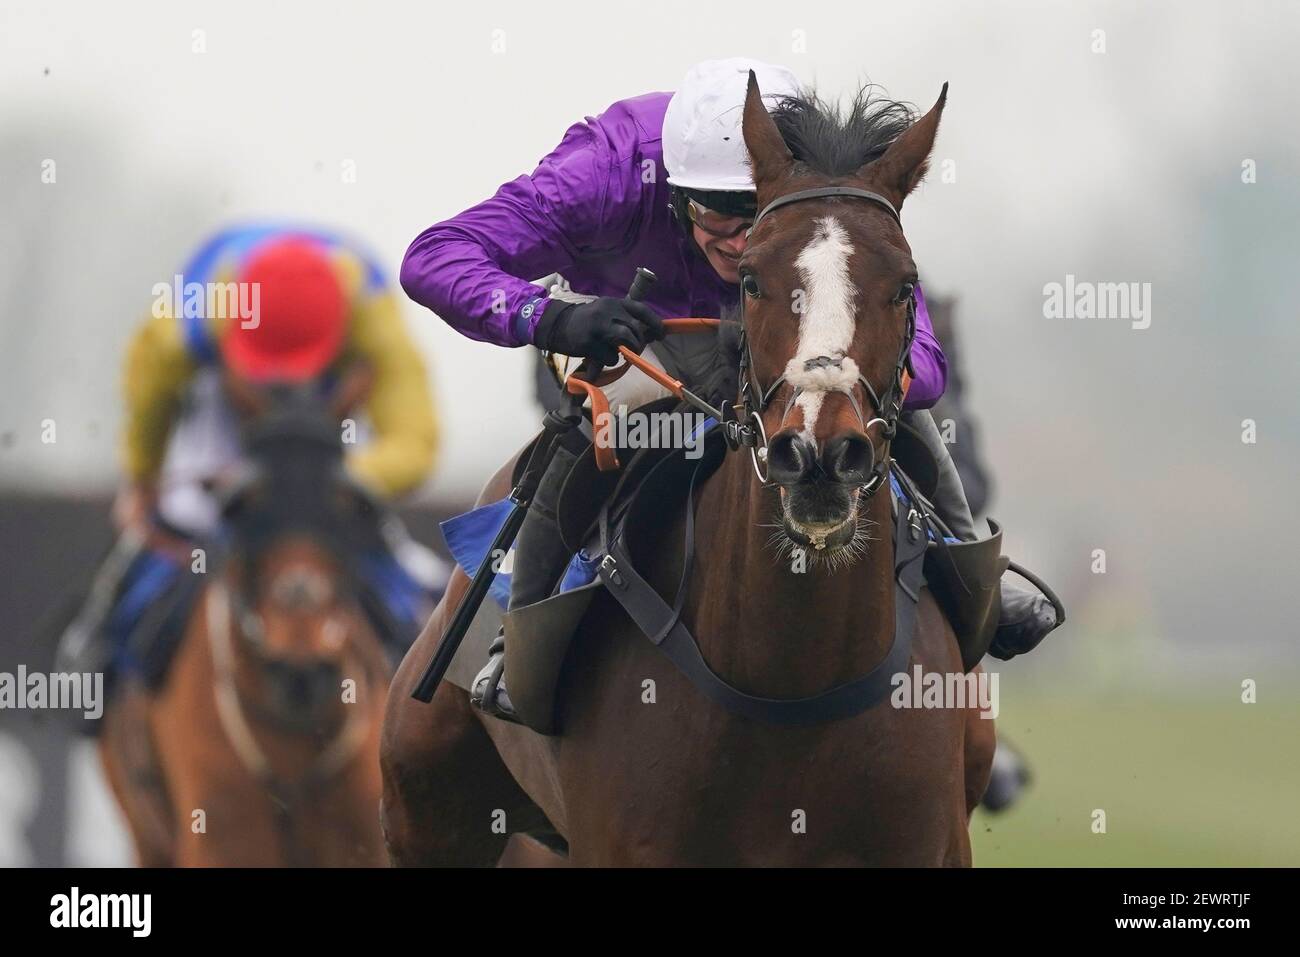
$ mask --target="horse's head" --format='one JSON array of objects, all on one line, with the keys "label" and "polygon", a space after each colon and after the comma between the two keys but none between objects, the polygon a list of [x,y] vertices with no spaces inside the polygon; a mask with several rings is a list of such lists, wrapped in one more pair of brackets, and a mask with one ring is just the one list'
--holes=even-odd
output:
[{"label": "horse's head", "polygon": [[264,553],[255,569],[240,567],[250,573],[233,604],[238,616],[235,623],[242,653],[253,663],[260,686],[262,711],[283,726],[305,730],[324,730],[331,712],[337,712],[350,642],[361,622],[337,563],[308,538],[297,538],[278,541]]},{"label": "horse's head", "polygon": [[229,582],[234,626],[241,650],[254,664],[263,684],[265,709],[282,724],[319,730],[323,718],[339,701],[345,662],[359,630],[368,627],[361,613],[353,568],[356,558],[382,548],[381,512],[376,502],[346,476],[343,467],[343,432],[336,405],[314,388],[280,386],[260,391],[258,406],[247,408],[244,436],[245,472],[227,492],[224,511],[232,559]]},{"label": "horse's head", "polygon": [[[843,115],[811,97],[790,98],[769,115],[752,73],[742,123],[761,210],[740,265],[746,336],[749,352],[746,384],[750,409],[759,411],[767,437],[767,477],[780,488],[782,528],[788,539],[821,555],[851,554],[862,541],[862,500],[884,482],[902,386],[903,361],[911,341],[917,269],[895,212],[924,175],[948,89],[928,113],[916,122],[906,106],[860,94]],[[857,193],[794,195],[832,187],[845,187]]]}]

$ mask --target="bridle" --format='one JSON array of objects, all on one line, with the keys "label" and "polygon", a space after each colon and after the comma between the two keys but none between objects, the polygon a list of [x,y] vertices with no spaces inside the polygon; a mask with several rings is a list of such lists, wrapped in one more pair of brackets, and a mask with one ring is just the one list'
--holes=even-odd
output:
[{"label": "bridle", "polygon": [[[214,672],[213,691],[220,728],[243,768],[263,789],[270,799],[278,837],[283,851],[292,864],[300,866],[311,862],[300,860],[302,849],[294,823],[294,812],[301,803],[312,798],[344,772],[362,750],[370,730],[367,711],[359,705],[349,706],[345,719],[333,737],[316,751],[312,764],[302,776],[292,779],[283,777],[259,742],[249,715],[249,710],[239,693],[236,639],[241,637],[246,650],[250,646],[246,623],[235,624],[240,606],[221,577],[210,588],[205,600],[206,628]],[[356,673],[365,679],[371,671],[362,664]],[[254,641],[252,647],[257,657],[262,656]]]},{"label": "bridle", "polygon": [[[872,403],[872,417],[868,420],[851,387],[838,389],[846,394],[865,433],[879,423],[884,441],[884,453],[878,456],[872,444],[872,465],[861,491],[864,497],[869,497],[885,484],[891,463],[889,446],[897,431],[897,424],[910,380],[910,352],[916,329],[916,300],[914,290],[908,297],[906,332],[889,384],[882,399],[865,375],[859,373],[855,384],[860,384]],[[737,409],[724,408],[724,435],[730,448],[749,446],[755,472],[762,483],[768,484],[768,438],[761,417],[781,387],[788,382],[784,373],[765,388],[757,379],[744,314],[743,292],[740,331],[741,361],[740,371],[741,393]],[[830,186],[796,191],[772,200],[756,216],[750,234],[764,218],[778,208],[805,200],[833,197],[864,199],[885,208],[901,227],[901,219],[897,210],[887,198],[877,193],[854,187]],[[808,372],[818,368],[842,368],[844,354],[811,358],[803,364]],[[797,385],[791,393],[782,416],[783,423],[804,389]]]}]

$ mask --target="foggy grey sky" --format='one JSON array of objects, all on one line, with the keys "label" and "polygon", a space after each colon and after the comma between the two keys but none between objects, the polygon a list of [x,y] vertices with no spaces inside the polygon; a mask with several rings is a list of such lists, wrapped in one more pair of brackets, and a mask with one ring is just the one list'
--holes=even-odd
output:
[{"label": "foggy grey sky", "polygon": [[[1140,594],[1157,631],[1206,642],[1225,636],[1289,638],[1290,566],[1280,548],[1299,531],[1290,490],[1300,456],[1296,402],[1300,139],[1294,117],[1300,9],[1285,3],[831,3],[489,4],[135,3],[129,18],[112,4],[6,2],[0,13],[0,427],[0,484],[5,488],[107,489],[115,482],[119,368],[125,339],[149,305],[151,285],[168,279],[203,235],[233,219],[284,216],[344,227],[375,248],[393,270],[418,230],[487,196],[502,182],[530,169],[574,121],[628,95],[673,87],[693,61],[742,53],[784,63],[832,97],[867,77],[924,108],[951,82],[931,180],[907,201],[903,222],[930,288],[958,296],[968,380],[1000,484],[994,507],[1016,555],[1088,593],[1090,550],[1108,549],[1111,594]],[[447,439],[429,494],[464,500],[536,426],[527,353],[471,343],[411,303],[405,317],[428,355]],[[1152,283],[1153,322],[1143,331],[1122,320],[1044,319],[1043,286],[1069,274],[1088,281]],[[41,419],[58,421],[60,442],[40,445]],[[1259,443],[1241,444],[1241,419],[1257,419]],[[43,159],[57,160],[58,184],[40,183]],[[341,161],[356,160],[357,183],[340,183]],[[207,53],[191,53],[193,29],[205,30]],[[1241,183],[1245,159],[1257,162],[1258,183]],[[955,161],[956,182],[939,179],[944,160]],[[1094,30],[1105,30],[1106,53],[1093,53]]]}]

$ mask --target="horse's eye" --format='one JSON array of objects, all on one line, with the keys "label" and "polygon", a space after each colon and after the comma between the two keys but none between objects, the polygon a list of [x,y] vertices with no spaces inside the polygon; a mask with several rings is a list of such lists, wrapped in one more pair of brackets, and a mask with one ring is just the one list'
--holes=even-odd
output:
[{"label": "horse's eye", "polygon": [[755,277],[749,273],[745,273],[741,279],[741,284],[744,294],[751,298],[757,298],[760,292],[758,283]]},{"label": "horse's eye", "polygon": [[914,290],[914,283],[908,282],[901,285],[894,303],[902,304],[905,303],[912,298]]}]

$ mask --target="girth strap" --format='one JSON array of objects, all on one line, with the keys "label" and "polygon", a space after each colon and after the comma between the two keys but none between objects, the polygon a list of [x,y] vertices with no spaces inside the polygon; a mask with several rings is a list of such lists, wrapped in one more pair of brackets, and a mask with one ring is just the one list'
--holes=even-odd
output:
[{"label": "girth strap", "polygon": [[731,713],[777,725],[808,725],[847,718],[871,708],[889,693],[894,675],[906,671],[910,660],[927,540],[926,532],[915,511],[899,502],[895,527],[895,630],[890,650],[875,668],[861,678],[809,697],[788,699],[753,696],[730,685],[708,667],[693,636],[680,619],[694,554],[693,496],[696,471],[691,480],[687,501],[684,568],[674,606],[670,605],[635,571],[620,527],[608,541],[607,553],[598,569],[601,580],[637,626],[702,693]]}]

